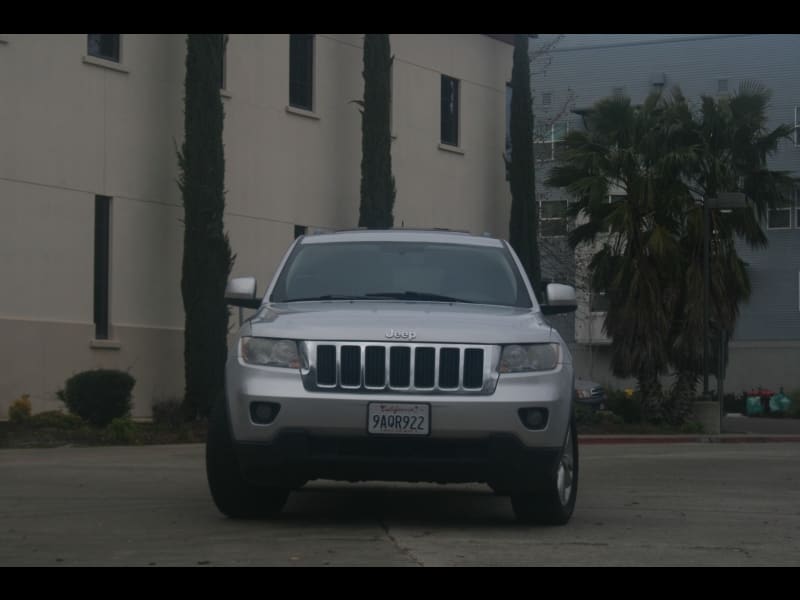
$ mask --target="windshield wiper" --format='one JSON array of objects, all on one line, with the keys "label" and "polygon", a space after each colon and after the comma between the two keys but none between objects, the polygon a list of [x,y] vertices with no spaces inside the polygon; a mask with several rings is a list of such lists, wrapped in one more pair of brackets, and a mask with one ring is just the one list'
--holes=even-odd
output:
[{"label": "windshield wiper", "polygon": [[284,301],[286,302],[305,301],[314,301],[337,300],[364,300],[368,299],[366,296],[360,295],[326,294],[328,295],[323,295],[311,297],[294,298],[290,298]]},{"label": "windshield wiper", "polygon": [[392,292],[370,293],[364,295],[369,298],[409,300],[430,301],[472,303],[472,301],[457,298],[449,296],[425,292],[409,291],[404,291],[400,292]]}]

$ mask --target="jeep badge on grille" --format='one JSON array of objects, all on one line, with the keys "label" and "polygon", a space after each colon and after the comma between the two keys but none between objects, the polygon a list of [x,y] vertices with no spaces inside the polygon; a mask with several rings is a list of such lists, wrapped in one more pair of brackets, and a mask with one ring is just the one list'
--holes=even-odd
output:
[{"label": "jeep badge on grille", "polygon": [[385,334],[385,338],[395,339],[414,340],[418,335],[413,331],[402,331],[391,329]]}]

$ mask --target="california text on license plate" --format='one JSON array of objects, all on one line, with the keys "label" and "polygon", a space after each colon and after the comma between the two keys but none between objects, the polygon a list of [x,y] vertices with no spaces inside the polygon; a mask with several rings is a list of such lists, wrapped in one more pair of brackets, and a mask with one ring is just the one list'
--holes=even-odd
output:
[{"label": "california text on license plate", "polygon": [[373,434],[418,435],[428,435],[430,431],[429,427],[430,415],[430,406],[426,404],[373,402],[368,404],[368,433]]}]

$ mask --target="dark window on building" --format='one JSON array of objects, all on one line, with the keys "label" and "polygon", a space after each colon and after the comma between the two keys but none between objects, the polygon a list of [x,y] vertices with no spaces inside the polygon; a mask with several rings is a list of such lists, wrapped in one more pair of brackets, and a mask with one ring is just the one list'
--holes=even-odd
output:
[{"label": "dark window on building", "polygon": [[95,225],[94,248],[94,311],[95,339],[109,339],[109,275],[110,253],[110,197],[97,195],[95,199]]},{"label": "dark window on building", "polygon": [[607,312],[610,306],[610,302],[607,293],[604,291],[592,291],[590,299],[590,308],[591,312]]},{"label": "dark window on building", "polygon": [[554,123],[540,122],[535,124],[533,135],[534,149],[534,159],[540,161],[548,161],[555,160],[559,155],[563,148],[563,143],[567,135],[571,129],[569,118]]},{"label": "dark window on building", "polygon": [[542,237],[550,237],[565,236],[567,233],[567,217],[566,213],[567,205],[566,201],[560,200],[555,200],[544,201],[540,200],[539,207],[539,218],[540,232]]},{"label": "dark window on building", "polygon": [[227,68],[226,70],[227,62],[227,34],[222,36],[221,41],[223,45],[222,48],[220,68],[219,76],[220,88],[222,90],[226,90],[226,80]]},{"label": "dark window on building", "polygon": [[295,225],[294,228],[294,238],[296,239],[301,236],[306,234],[307,230],[307,226],[303,225]]},{"label": "dark window on building", "polygon": [[550,92],[546,92],[542,94],[542,105],[546,106],[550,106],[552,103],[552,93]]},{"label": "dark window on building", "polygon": [[774,207],[768,209],[768,229],[783,229],[791,227],[791,215],[794,202],[792,197],[780,198]]},{"label": "dark window on building", "polygon": [[441,142],[448,145],[459,146],[459,80],[443,75],[441,77]]},{"label": "dark window on building", "polygon": [[389,67],[389,96],[388,100],[389,104],[390,136],[394,139],[395,135],[394,110],[393,98],[394,92],[394,61],[392,60]]},{"label": "dark window on building", "polygon": [[289,102],[291,106],[311,111],[313,107],[313,70],[314,34],[290,34],[290,97]]},{"label": "dark window on building", "polygon": [[794,189],[795,211],[796,215],[795,216],[795,227],[800,229],[800,187],[796,186]]},{"label": "dark window on building", "polygon": [[506,180],[510,180],[510,169],[512,150],[510,131],[511,108],[512,96],[512,87],[509,81],[504,89],[506,90],[505,99],[506,103],[505,108],[505,162]]},{"label": "dark window on building", "polygon": [[92,34],[88,34],[87,51],[88,55],[99,58],[116,62],[120,62],[120,34]]},{"label": "dark window on building", "polygon": [[798,107],[796,106],[794,110],[794,128],[793,141],[795,147],[800,147],[800,126],[798,122]]}]

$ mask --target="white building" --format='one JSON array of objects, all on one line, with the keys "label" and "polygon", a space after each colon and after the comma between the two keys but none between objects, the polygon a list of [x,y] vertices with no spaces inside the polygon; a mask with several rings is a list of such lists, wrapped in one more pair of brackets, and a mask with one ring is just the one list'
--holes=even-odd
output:
[{"label": "white building", "polygon": [[[184,35],[82,34],[58,35],[4,34],[0,36],[0,310],[0,418],[6,418],[9,404],[24,393],[30,394],[35,412],[62,407],[55,394],[72,374],[96,367],[127,369],[136,377],[133,417],[149,417],[153,401],[183,396],[183,312],[180,287],[183,232],[176,152],[183,140],[183,105],[186,43]],[[263,290],[288,243],[304,228],[354,228],[358,220],[361,148],[361,117],[355,102],[363,95],[362,34],[297,36],[232,34],[229,40],[222,82],[225,113],[226,206],[225,223],[236,259],[232,275],[255,274]],[[507,236],[510,198],[502,156],[504,150],[506,82],[510,80],[513,48],[505,41],[484,35],[396,35],[390,37],[393,55],[392,157],[397,193],[394,216],[396,226],[445,227]],[[443,114],[442,89],[456,90],[451,113]],[[290,63],[301,87],[290,106]]]}]

